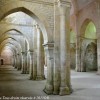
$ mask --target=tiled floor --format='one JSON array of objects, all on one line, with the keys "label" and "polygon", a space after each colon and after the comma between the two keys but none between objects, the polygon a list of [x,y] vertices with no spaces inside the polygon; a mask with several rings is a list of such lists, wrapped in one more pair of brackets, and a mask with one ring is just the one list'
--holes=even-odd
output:
[{"label": "tiled floor", "polygon": [[[43,91],[43,89],[45,85],[46,81],[34,81],[27,79],[29,78],[28,74],[20,74],[21,72],[17,70],[10,66],[1,66],[0,69],[0,98],[1,100],[100,100],[100,76],[95,74],[97,73],[95,72],[88,73],[90,72],[83,73],[71,71],[71,75],[72,85],[74,92],[70,95],[65,96],[51,95],[47,96]],[[36,96],[41,96],[43,98],[46,96],[50,97],[49,98],[49,99],[34,99]],[[12,97],[16,97],[16,99],[11,99],[3,98],[3,96]],[[30,98],[25,98],[23,99],[22,96],[25,97],[30,97]],[[31,99],[32,96],[33,97],[33,99]],[[17,98],[18,97],[20,98]]]}]

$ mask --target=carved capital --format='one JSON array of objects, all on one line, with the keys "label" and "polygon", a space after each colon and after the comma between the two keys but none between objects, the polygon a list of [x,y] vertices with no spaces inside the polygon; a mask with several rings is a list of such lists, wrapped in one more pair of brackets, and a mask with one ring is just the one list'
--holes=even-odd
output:
[{"label": "carved capital", "polygon": [[54,48],[54,43],[52,42],[53,43],[49,43],[43,44],[44,48]]},{"label": "carved capital", "polygon": [[71,3],[69,1],[65,0],[57,0],[58,6],[59,7],[69,7],[70,8],[71,7]]}]

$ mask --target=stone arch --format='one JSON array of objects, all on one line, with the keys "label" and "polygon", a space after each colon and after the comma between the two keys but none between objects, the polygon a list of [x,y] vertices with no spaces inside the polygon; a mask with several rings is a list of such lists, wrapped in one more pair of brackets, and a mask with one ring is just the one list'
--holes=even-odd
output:
[{"label": "stone arch", "polygon": [[14,45],[12,49],[11,45],[8,45],[12,43],[7,43],[5,46],[10,49],[13,53],[14,55],[15,51],[15,48]]},{"label": "stone arch", "polygon": [[78,5],[77,0],[70,0],[72,5],[72,9],[75,11],[72,12],[77,13],[78,9]]},{"label": "stone arch", "polygon": [[[80,37],[81,41],[79,42],[81,42],[81,46],[86,47],[87,43],[86,45],[82,44],[84,41],[82,40],[89,39],[91,42],[92,38],[93,40],[97,39],[93,37],[91,38],[87,36],[84,35],[86,35],[86,31],[89,29],[86,29],[90,27],[88,27],[91,22],[94,26],[95,28],[95,33],[96,35],[96,27],[93,21],[89,19],[86,19],[83,23],[80,30]],[[92,31],[94,31],[93,29]],[[92,35],[91,33],[90,35]],[[89,32],[89,31],[88,30],[88,32]],[[93,32],[93,34],[94,34],[94,33]],[[95,37],[96,37],[97,36],[95,36]]]},{"label": "stone arch", "polygon": [[88,44],[86,48],[85,57],[84,61],[85,65],[85,70],[88,71],[97,71],[97,44],[92,42]]},{"label": "stone arch", "polygon": [[[7,42],[7,39],[11,38],[13,40],[17,43],[18,43],[16,47],[17,49],[19,47],[18,51],[22,50],[22,48],[20,44],[16,41],[17,40],[11,37],[8,37],[4,39],[1,43],[0,47],[0,51],[2,51],[2,50],[7,43],[9,43],[11,42]],[[15,44],[13,44],[13,45],[14,45]],[[12,43],[11,43],[11,44],[12,44]]]},{"label": "stone arch", "polygon": [[[17,2],[19,1],[16,2],[15,0],[14,2],[12,2],[8,4],[7,3],[4,7],[3,5],[1,11],[2,12],[0,17],[0,21],[1,20],[8,15],[13,13],[16,12],[21,11],[27,14],[33,18],[37,21],[42,31],[43,35],[45,42],[44,40],[45,43],[50,42],[54,41],[53,40],[53,38],[51,34],[52,34],[52,31],[51,31],[49,23],[45,15],[42,14],[41,11],[38,10],[36,6],[36,8],[34,7],[31,8],[30,5],[32,5],[28,2],[22,1]],[[2,11],[2,9],[3,9],[6,8],[8,9]]]},{"label": "stone arch", "polygon": [[[1,45],[3,41],[8,40],[6,39],[11,39],[17,42],[18,44],[18,42],[15,38],[8,36],[10,37],[5,37],[4,39],[1,43]],[[21,45],[20,46],[21,48]]]},{"label": "stone arch", "polygon": [[[29,39],[30,38],[26,36],[23,32],[16,28],[9,27],[7,28],[5,29],[7,30],[3,30],[1,34],[1,37],[3,39],[2,37],[7,35],[6,34],[6,33],[12,31],[18,32],[18,33],[24,37],[25,37],[26,43],[27,41],[28,48],[30,48]],[[14,39],[13,37],[9,36],[3,38],[9,38],[7,37],[11,38],[10,37]],[[17,40],[16,39],[16,41],[17,41]]]},{"label": "stone arch", "polygon": [[[81,71],[86,71],[86,68],[85,68],[85,62],[84,61],[85,61],[85,52],[86,52],[86,48],[87,48],[87,46],[89,43],[93,42],[93,43],[96,43],[97,42],[96,38],[94,38],[94,36],[96,37],[95,35],[96,35],[96,30],[95,31],[93,30],[92,32],[88,30],[90,30],[90,26],[89,25],[92,23],[96,29],[94,22],[91,19],[87,19],[83,23],[80,30],[80,49],[81,51],[80,52],[81,53]],[[95,34],[94,36],[91,35]],[[89,34],[88,32],[90,32]],[[87,36],[86,34],[88,34]]]},{"label": "stone arch", "polygon": [[[27,14],[33,18],[35,19],[39,26],[42,32],[44,40],[44,45],[45,51],[47,55],[47,65],[49,68],[48,67],[49,72],[48,75],[47,84],[45,88],[45,90],[48,89],[46,90],[51,91],[53,84],[53,80],[51,79],[53,79],[52,75],[53,75],[51,72],[53,68],[53,55],[54,57],[53,53],[54,45],[54,39],[53,41],[54,37],[53,38],[54,34],[53,36],[54,28],[53,24],[54,26],[53,20],[54,16],[53,15],[54,9],[53,11],[53,7],[52,5],[52,9],[51,8],[50,10],[46,7],[46,10],[44,6],[44,9],[40,9],[40,6],[36,7],[38,6],[34,6],[36,5],[39,4],[35,2],[35,5],[34,5],[30,2],[26,2],[21,0],[22,1],[17,1],[16,3],[16,0],[14,1],[10,3],[10,2],[6,4],[4,5],[6,6],[2,6],[1,10],[0,8],[1,14],[0,19],[2,20],[3,18],[12,13],[16,12],[21,11]],[[23,53],[23,59],[25,55],[25,54],[23,51],[22,55]],[[50,14],[49,12],[51,9],[52,11],[53,12],[50,12]],[[51,15],[48,16],[47,14],[48,14],[48,13]],[[50,82],[49,80],[50,78]],[[5,9],[6,8],[8,9]],[[44,12],[45,11],[47,12]]]},{"label": "stone arch", "polygon": [[[4,62],[5,62],[5,64],[9,64],[14,66],[14,61],[15,61],[15,55],[19,54],[20,52],[18,52],[18,46],[13,44],[13,43],[10,42],[7,42],[2,47],[0,47],[1,52],[0,52],[2,56],[3,52],[6,50],[6,51],[10,51],[11,52],[12,57],[9,58],[9,55],[7,56],[7,60],[6,57],[4,56]],[[6,60],[8,63],[6,63]],[[9,60],[10,59],[10,60]]]},{"label": "stone arch", "polygon": [[5,34],[10,31],[15,31],[24,36],[26,40],[27,39],[29,42],[29,37],[28,37],[20,30],[19,29],[19,28],[12,26],[8,26],[4,29],[6,30],[0,30],[0,34],[1,36]]},{"label": "stone arch", "polygon": [[96,22],[95,24],[94,20],[87,18],[84,20],[83,20],[82,24],[81,24],[79,32],[80,32],[80,37],[84,37],[84,34],[87,26],[91,21],[95,26],[96,27],[97,27]]},{"label": "stone arch", "polygon": [[[80,38],[81,42],[80,40],[81,44],[81,47],[83,45],[84,46],[82,43],[84,39],[88,39],[92,40],[93,39],[97,39],[93,37],[93,38],[86,37],[85,34],[87,27],[89,24],[90,23],[92,22],[94,25],[96,27],[94,23],[91,19],[87,19],[85,20],[84,21],[81,27],[80,32]],[[96,35],[96,32],[95,33]],[[85,47],[86,47],[86,46],[85,45]]]},{"label": "stone arch", "polygon": [[[15,48],[16,46],[14,46],[12,43],[6,43],[5,46],[9,45],[9,47],[12,47],[13,50],[12,51],[13,51],[13,53],[15,53]],[[0,51],[0,55],[4,49],[4,46],[2,46],[0,49],[1,51]],[[11,46],[12,45],[12,46]],[[13,47],[12,46],[13,46]]]},{"label": "stone arch", "polygon": [[84,37],[84,35],[86,28],[90,21],[93,21],[89,19],[85,19],[82,24],[81,26],[80,33],[80,37]]}]

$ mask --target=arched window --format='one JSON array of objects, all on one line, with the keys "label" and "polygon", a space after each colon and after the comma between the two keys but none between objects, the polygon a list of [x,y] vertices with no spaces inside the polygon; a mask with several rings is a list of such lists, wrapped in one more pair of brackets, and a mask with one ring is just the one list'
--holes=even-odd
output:
[{"label": "arched window", "polygon": [[86,38],[93,39],[97,39],[96,32],[96,28],[93,22],[92,21],[90,22],[89,23],[86,28],[84,37]]}]

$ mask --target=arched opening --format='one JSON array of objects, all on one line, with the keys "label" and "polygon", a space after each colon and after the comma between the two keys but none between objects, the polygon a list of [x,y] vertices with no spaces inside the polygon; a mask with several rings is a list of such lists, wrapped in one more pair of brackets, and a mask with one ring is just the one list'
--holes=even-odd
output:
[{"label": "arched opening", "polygon": [[43,35],[44,41],[45,39],[44,43],[46,43],[51,40],[52,41],[53,41],[49,33],[51,33],[51,30],[47,28],[49,28],[49,24],[47,22],[46,18],[44,16],[40,15],[39,14],[39,13],[35,11],[29,10],[28,10],[27,6],[26,8],[24,7],[16,7],[16,6],[15,4],[15,8],[10,9],[9,11],[5,12],[1,18],[1,20],[5,18],[7,16],[14,13],[18,12],[22,12],[28,15],[35,20],[36,20],[36,21],[40,27]]},{"label": "arched opening", "polygon": [[1,65],[4,65],[4,61],[5,60],[1,59]]},{"label": "arched opening", "polygon": [[96,28],[93,22],[91,21],[90,21],[87,26],[85,32],[85,36],[83,37],[90,39],[97,39],[96,30]]},{"label": "arched opening", "polygon": [[[13,54],[11,50],[6,47],[2,50],[2,52],[1,52],[1,56],[3,59],[1,59],[1,65],[12,65],[12,60],[13,60]],[[3,59],[5,59],[3,60]]]},{"label": "arched opening", "polygon": [[[34,11],[29,10],[25,7],[16,7],[18,8],[14,7],[16,8],[11,9],[4,14],[1,19],[5,21],[9,21],[10,20],[5,20],[8,16],[9,18],[9,16],[14,14],[15,13],[21,13],[19,12],[23,13],[22,12],[28,15],[32,18],[32,20],[34,19],[35,21],[39,26],[41,32],[43,36],[43,41],[45,42],[42,42],[40,47],[39,48],[42,46],[43,47],[42,43],[43,44],[47,44],[43,46],[48,46],[49,43],[53,42],[53,37],[52,32],[48,23],[48,22],[45,17],[41,15],[41,17],[37,12],[37,15],[35,10],[35,13],[33,13]],[[22,49],[21,53],[22,61],[22,66],[23,72],[21,73],[25,74],[29,72],[25,72],[26,69],[24,67],[25,65],[29,66],[29,64],[27,63],[30,58],[32,61],[28,63],[30,63],[30,66],[34,66],[32,65],[34,64],[32,59],[34,59],[32,53],[33,53],[33,47],[34,46],[32,46],[34,42],[32,42],[32,39],[38,34],[34,33],[29,35],[30,34],[26,31],[30,31],[27,29],[28,30],[24,29],[23,30],[22,34],[23,32],[27,38],[28,37],[28,39],[27,39],[29,44],[29,49],[26,43],[26,41],[22,41],[21,39],[21,42],[24,42],[22,44],[24,43],[26,45],[22,46],[23,51]],[[42,65],[42,68],[40,69],[39,65],[37,69],[36,68],[36,66],[34,72],[30,73],[32,74],[36,72],[36,70],[39,75],[40,74],[43,73],[44,69],[44,65]],[[15,55],[14,53],[15,58],[17,57],[19,58],[18,55],[19,57],[19,53],[17,51]],[[15,60],[15,64],[21,62],[18,60],[17,62],[16,58]],[[47,57],[43,57],[43,58],[41,61],[43,64],[45,63],[43,60],[43,59]],[[42,53],[45,54],[44,56],[48,55],[47,54],[47,52],[45,53],[43,53],[44,51],[43,49]],[[15,24],[16,23],[12,23],[12,21],[7,23],[11,24]],[[38,75],[38,78],[36,79],[42,78]],[[40,64],[40,62],[35,62],[38,64]],[[38,40],[37,43],[34,44],[36,45],[38,44]],[[17,25],[19,24],[20,26],[20,23],[17,23]],[[36,57],[35,60],[36,59],[38,55],[36,55]],[[24,58],[27,56],[27,57],[25,60]],[[34,24],[33,26],[30,28],[33,28]],[[39,58],[38,61],[40,61],[40,60]],[[35,79],[34,77],[31,78]],[[21,18],[20,16],[19,20]],[[1,33],[3,33],[2,30]],[[41,70],[41,73],[39,71]],[[2,18],[6,18],[5,19],[4,19]],[[2,20],[1,22],[3,23]],[[31,23],[26,23],[29,24]],[[30,33],[32,32],[31,30]],[[37,66],[36,63],[35,65]],[[35,53],[34,51],[34,55]],[[41,56],[40,54],[39,56]],[[34,50],[35,51],[35,48]]]},{"label": "arched opening", "polygon": [[85,56],[85,61],[84,64],[85,62],[85,67],[86,69],[84,70],[89,71],[97,71],[97,47],[95,43],[92,43],[88,44],[88,45],[86,49]]},{"label": "arched opening", "polygon": [[[97,46],[97,41],[96,28],[94,24],[91,20],[86,20],[86,23],[85,21],[81,30],[81,34],[82,32],[81,37],[81,71],[93,71],[97,70],[97,48],[96,50]],[[95,46],[92,44],[95,43]],[[94,62],[95,60],[95,64]]]}]

